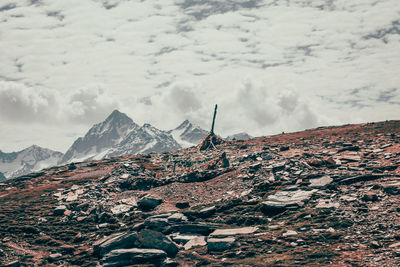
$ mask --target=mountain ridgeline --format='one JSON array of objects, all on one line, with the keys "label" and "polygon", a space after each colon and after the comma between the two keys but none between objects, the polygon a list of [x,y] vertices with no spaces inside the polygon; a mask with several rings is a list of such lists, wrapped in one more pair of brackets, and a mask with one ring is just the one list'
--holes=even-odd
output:
[{"label": "mountain ridgeline", "polygon": [[[147,123],[142,126],[138,125],[129,117],[125,114],[115,110],[102,122],[94,125],[84,136],[77,139],[75,141],[65,154],[41,147],[35,145],[18,152],[5,153],[0,150],[0,181],[6,179],[12,178],[53,166],[91,160],[98,160],[110,157],[137,154],[145,154],[153,152],[165,152],[193,146],[198,144],[209,132],[186,120],[174,129],[167,131],[161,130]],[[250,138],[250,135],[245,134],[246,138]]]}]

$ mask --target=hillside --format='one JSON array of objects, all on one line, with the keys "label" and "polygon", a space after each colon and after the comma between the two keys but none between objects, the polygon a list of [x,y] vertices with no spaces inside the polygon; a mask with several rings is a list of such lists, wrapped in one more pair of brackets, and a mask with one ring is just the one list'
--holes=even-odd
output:
[{"label": "hillside", "polygon": [[151,264],[157,266],[198,266],[202,265],[217,266],[239,265],[244,266],[400,266],[400,215],[400,121],[383,122],[333,127],[323,127],[306,131],[223,143],[214,150],[200,152],[194,147],[171,152],[126,156],[55,167],[0,183],[0,264],[9,264],[58,266],[62,265],[95,266],[99,263],[105,266],[122,266],[132,264]]}]

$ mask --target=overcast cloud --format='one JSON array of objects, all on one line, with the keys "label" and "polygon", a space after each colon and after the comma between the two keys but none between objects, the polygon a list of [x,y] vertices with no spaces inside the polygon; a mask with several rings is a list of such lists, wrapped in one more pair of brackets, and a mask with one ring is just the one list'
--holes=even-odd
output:
[{"label": "overcast cloud", "polygon": [[324,125],[364,122],[399,118],[400,107],[400,6],[397,0],[292,0],[285,1],[265,0],[213,0],[209,1],[191,0],[1,0],[0,8],[0,150],[12,151],[24,148],[33,143],[64,152],[78,136],[83,135],[93,124],[103,120],[115,107],[126,113],[138,124],[148,122],[161,129],[171,129],[187,118],[208,130],[214,104],[219,103],[216,131],[223,136],[244,131],[254,135],[265,135],[299,130]]}]

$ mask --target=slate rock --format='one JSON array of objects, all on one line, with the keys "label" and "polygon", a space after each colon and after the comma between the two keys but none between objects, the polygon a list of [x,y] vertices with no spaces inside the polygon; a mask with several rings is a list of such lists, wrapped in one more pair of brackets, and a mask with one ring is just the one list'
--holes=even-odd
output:
[{"label": "slate rock", "polygon": [[303,206],[305,201],[311,198],[311,196],[318,190],[314,189],[315,190],[307,191],[300,190],[294,191],[280,191],[274,194],[267,197],[267,201],[262,202],[261,210],[265,213],[270,214],[274,214],[282,212],[289,208],[297,208]]},{"label": "slate rock", "polygon": [[68,208],[64,205],[59,205],[61,206],[57,206],[54,210],[54,212],[53,210],[54,215],[63,215],[64,213],[67,209]]},{"label": "slate rock", "polygon": [[235,240],[236,239],[231,237],[228,237],[224,238],[208,238],[207,242],[208,250],[211,251],[222,251],[226,250],[230,248],[234,245]]},{"label": "slate rock", "polygon": [[112,250],[116,249],[131,248],[138,244],[138,237],[136,233],[116,233],[109,236],[107,236],[95,242],[94,245],[93,250],[96,255],[103,256]]},{"label": "slate rock", "polygon": [[210,236],[229,236],[241,234],[250,234],[255,232],[259,229],[256,227],[244,227],[242,228],[224,229],[218,229],[211,233]]},{"label": "slate rock", "polygon": [[163,200],[159,198],[150,195],[146,195],[146,196],[139,200],[138,203],[137,202],[139,208],[144,211],[150,211],[154,209],[163,202]]},{"label": "slate rock", "polygon": [[9,263],[4,265],[6,267],[20,267],[21,265],[19,261],[14,261]]},{"label": "slate rock", "polygon": [[187,250],[196,248],[204,246],[208,245],[207,244],[207,243],[204,236],[197,236],[192,239],[184,245],[184,249]]},{"label": "slate rock", "polygon": [[134,248],[129,249],[117,249],[113,250],[104,256],[102,261],[104,267],[113,267],[126,266],[134,264],[145,264],[143,263],[154,264],[160,266],[163,261],[168,255],[163,251],[158,249],[150,249]]},{"label": "slate rock", "polygon": [[160,249],[166,252],[168,256],[173,257],[177,254],[179,249],[178,248],[174,242],[173,242],[167,237],[163,234],[159,232],[151,230],[145,229],[143,229],[138,235],[141,245],[146,248]]},{"label": "slate rock", "polygon": [[190,206],[189,202],[177,202],[175,205],[176,207],[180,209],[184,209],[190,207]]},{"label": "slate rock", "polygon": [[316,188],[323,187],[331,183],[334,180],[329,176],[322,176],[324,177],[314,179],[310,179],[310,187]]}]

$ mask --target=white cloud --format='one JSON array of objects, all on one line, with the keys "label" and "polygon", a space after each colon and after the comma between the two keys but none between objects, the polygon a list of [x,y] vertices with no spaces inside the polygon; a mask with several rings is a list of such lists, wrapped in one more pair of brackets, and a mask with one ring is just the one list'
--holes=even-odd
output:
[{"label": "white cloud", "polygon": [[[400,7],[397,0],[346,0],[324,1],[294,0],[290,1],[258,0],[246,1],[237,0],[225,1],[158,0],[148,1],[102,0],[42,0],[34,4],[29,1],[4,1],[0,6],[16,4],[0,11],[0,51],[7,51],[0,54],[0,78],[3,82],[0,92],[1,108],[5,110],[0,116],[5,127],[13,128],[14,123],[33,122],[45,125],[61,120],[69,127],[85,124],[87,128],[101,120],[114,108],[118,107],[140,123],[148,122],[165,129],[171,128],[187,117],[204,126],[208,127],[214,103],[220,103],[218,125],[223,133],[229,134],[235,131],[246,131],[254,135],[260,135],[306,128],[322,124],[336,124],[375,120],[394,119],[399,112],[400,78]],[[355,95],[348,94],[358,88],[369,88]],[[4,81],[17,81],[13,85]]]}]

